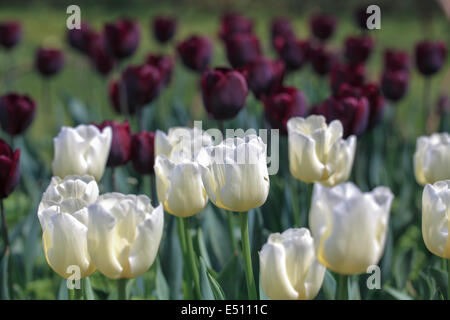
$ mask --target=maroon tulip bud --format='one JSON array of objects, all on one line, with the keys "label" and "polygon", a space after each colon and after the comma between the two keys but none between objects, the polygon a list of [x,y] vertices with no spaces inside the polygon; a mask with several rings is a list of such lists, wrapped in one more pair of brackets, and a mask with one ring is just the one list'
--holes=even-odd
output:
[{"label": "maroon tulip bud", "polygon": [[165,55],[161,55],[149,54],[146,59],[146,63],[155,67],[159,70],[161,75],[162,81],[164,85],[168,85],[170,83],[172,75],[173,68],[174,66],[174,62],[171,56]]},{"label": "maroon tulip bud", "polygon": [[441,115],[449,115],[450,113],[450,97],[447,95],[442,95],[439,99],[437,105],[437,112]]},{"label": "maroon tulip bud", "polygon": [[185,66],[194,71],[203,72],[208,66],[211,60],[212,56],[213,48],[211,42],[206,37],[196,36],[192,36],[177,45],[177,50]]},{"label": "maroon tulip bud", "polygon": [[293,28],[289,20],[288,20],[284,18],[276,18],[276,19],[272,21],[271,28],[271,33],[272,45],[275,49],[276,38],[286,39],[290,39],[289,38],[293,39],[295,38],[295,34],[293,30]]},{"label": "maroon tulip bud", "polygon": [[100,124],[95,124],[102,132],[105,127],[110,127],[112,131],[112,137],[111,146],[107,162],[107,167],[113,167],[125,165],[130,159],[131,151],[131,140],[130,127],[128,122],[126,121],[122,124],[116,121],[108,120]]},{"label": "maroon tulip bud", "polygon": [[429,76],[434,74],[439,71],[445,62],[447,51],[446,45],[444,42],[440,42],[422,41],[417,44],[415,50],[415,57],[416,65],[419,71],[425,76]]},{"label": "maroon tulip bud", "polygon": [[221,21],[221,26],[219,32],[219,37],[225,41],[229,37],[236,34],[241,34],[252,33],[253,27],[253,22],[246,17],[238,14],[232,13],[228,13],[223,15]]},{"label": "maroon tulip bud", "polygon": [[35,102],[26,95],[21,95],[14,93],[10,93],[0,97],[0,122],[2,129],[6,132],[11,135],[17,135],[22,133],[29,127],[33,120],[35,116],[36,106]]},{"label": "maroon tulip bud", "polygon": [[87,23],[81,23],[81,29],[69,29],[67,32],[67,40],[70,46],[81,53],[85,54],[88,53],[90,37],[96,34]]},{"label": "maroon tulip bud", "polygon": [[106,41],[106,46],[111,55],[118,59],[126,58],[132,55],[136,50],[139,44],[140,40],[140,29],[138,24],[134,21],[128,19],[124,19],[111,23],[105,24],[104,29],[104,33]]},{"label": "maroon tulip bud", "polygon": [[86,51],[89,57],[92,64],[95,68],[100,74],[105,75],[109,74],[113,69],[115,65],[115,61],[113,57],[109,53],[106,48],[105,38],[103,34],[95,33],[91,33],[87,38],[85,46],[86,46]]},{"label": "maroon tulip bud", "polygon": [[389,49],[384,51],[384,62],[385,68],[386,70],[395,71],[409,71],[410,69],[410,63],[408,53],[405,51]]},{"label": "maroon tulip bud", "polygon": [[323,14],[317,14],[311,18],[310,23],[310,27],[313,35],[318,39],[324,41],[330,38],[333,34],[336,28],[337,24],[337,20],[332,16],[327,15]]},{"label": "maroon tulip bud", "polygon": [[153,21],[153,32],[156,39],[161,43],[165,43],[171,40],[175,34],[177,23],[175,19],[171,17],[167,16],[163,16],[159,15],[161,16],[156,16]]},{"label": "maroon tulip bud", "polygon": [[344,52],[345,56],[350,64],[358,64],[365,63],[371,54],[375,44],[374,40],[368,36],[361,36],[359,37],[355,36],[351,36],[346,39],[345,44]]},{"label": "maroon tulip bud", "polygon": [[309,52],[309,59],[311,63],[313,70],[318,74],[322,76],[328,74],[332,67],[336,58],[335,54],[322,45],[314,46],[310,47]]},{"label": "maroon tulip bud", "polygon": [[261,54],[261,50],[259,41],[257,37],[252,34],[248,34],[240,33],[228,37],[226,41],[226,47],[227,57],[231,65],[235,68],[242,67],[256,60]]},{"label": "maroon tulip bud", "polygon": [[17,185],[19,181],[20,175],[20,166],[19,162],[20,156],[20,148],[13,152],[13,151],[9,145],[2,139],[0,139],[0,199],[3,199],[9,196],[9,195],[14,189]]},{"label": "maroon tulip bud", "polygon": [[372,15],[367,13],[367,5],[359,7],[356,11],[355,9],[354,18],[355,22],[358,27],[363,30],[368,30],[367,27],[367,22],[368,18]]},{"label": "maroon tulip bud", "polygon": [[404,97],[404,96],[407,91],[409,83],[409,73],[405,71],[394,71],[386,70],[383,75],[381,84],[382,88],[383,95],[389,100],[393,101],[397,101]]},{"label": "maroon tulip bud", "polygon": [[42,48],[38,50],[36,56],[36,68],[42,75],[46,77],[50,77],[56,74],[60,71],[64,64],[65,59],[62,51],[55,49],[49,49]]},{"label": "maroon tulip bud", "polygon": [[283,80],[284,74],[284,63],[280,60],[271,60],[262,56],[251,63],[245,66],[242,71],[247,81],[248,85],[250,89],[258,99],[269,94],[273,89],[281,85]]},{"label": "maroon tulip bud", "polygon": [[270,124],[272,128],[279,129],[282,134],[287,134],[287,123],[290,118],[295,117],[302,117],[306,114],[307,106],[306,99],[303,92],[293,87],[280,87],[275,90],[268,96],[263,99],[265,115],[265,117]]},{"label": "maroon tulip bud", "polygon": [[308,59],[309,49],[309,42],[305,40],[299,40],[291,38],[280,38],[280,37],[276,39],[275,46],[279,56],[284,62],[286,67],[287,71],[294,71],[299,69],[306,63]]},{"label": "maroon tulip bud", "polygon": [[245,101],[248,93],[248,88],[247,83],[243,75],[239,72],[235,70],[227,68],[215,68],[204,73],[201,84],[202,86],[202,93],[204,105],[209,116],[218,120],[224,120],[234,118],[245,105]]},{"label": "maroon tulip bud", "polygon": [[154,156],[154,146],[155,134],[152,132],[144,131],[140,133],[132,135],[131,152],[131,158],[132,164],[134,168],[138,173],[143,174],[154,174],[154,168],[153,170],[155,154]]},{"label": "maroon tulip bud", "polygon": [[357,65],[350,65],[338,63],[334,63],[331,69],[330,76],[330,85],[334,93],[337,93],[340,87],[344,82],[352,86],[360,86],[364,83],[365,79],[365,67],[363,64]]},{"label": "maroon tulip bud", "polygon": [[22,28],[19,22],[15,21],[6,21],[0,23],[0,46],[4,47],[6,49],[10,49],[17,45],[21,40],[22,38]]},{"label": "maroon tulip bud", "polygon": [[380,89],[378,85],[374,83],[369,83],[362,86],[361,91],[362,95],[363,95],[368,99],[369,105],[370,113],[369,113],[368,128],[372,128],[378,124],[382,119],[384,111],[386,104],[382,95],[381,94]]}]

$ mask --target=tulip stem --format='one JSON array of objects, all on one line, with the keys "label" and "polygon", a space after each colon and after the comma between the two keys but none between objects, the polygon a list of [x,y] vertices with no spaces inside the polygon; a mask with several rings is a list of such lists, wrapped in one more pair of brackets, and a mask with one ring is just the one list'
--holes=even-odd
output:
[{"label": "tulip stem", "polygon": [[118,300],[127,300],[126,290],[127,280],[126,278],[121,278],[119,279],[118,280]]},{"label": "tulip stem", "polygon": [[430,86],[431,81],[430,78],[426,77],[424,78],[423,95],[423,111],[422,115],[423,119],[422,120],[424,123],[424,130],[426,133],[427,129],[427,126],[430,106],[429,105],[430,101],[431,85]]},{"label": "tulip stem", "polygon": [[192,283],[190,267],[189,263],[185,262],[188,261],[188,255],[187,250],[186,239],[184,223],[184,218],[177,217],[177,224],[179,239],[183,257],[183,275],[186,279],[187,281],[186,290],[186,294],[190,300],[191,296],[192,298],[192,289],[191,285]]},{"label": "tulip stem", "polygon": [[196,258],[193,245],[192,236],[190,231],[189,222],[189,218],[183,218],[185,219],[184,224],[186,240],[188,255],[188,259],[191,271],[192,277],[193,275],[195,293],[196,293],[198,299],[201,299],[202,295],[201,294],[200,280],[197,265]]},{"label": "tulip stem", "polygon": [[298,192],[297,186],[297,182],[295,178],[291,176],[290,178],[291,182],[290,187],[291,196],[292,214],[293,212],[294,227],[299,228],[301,224],[300,221],[300,213],[298,200],[297,196]]},{"label": "tulip stem", "polygon": [[10,246],[8,232],[6,217],[4,208],[3,199],[1,199],[0,202],[0,208],[2,224],[2,236],[4,244],[4,251],[2,256],[9,254],[9,248]]},{"label": "tulip stem", "polygon": [[240,212],[241,241],[242,243],[242,251],[244,263],[246,280],[247,284],[248,294],[250,300],[258,300],[255,282],[253,272],[252,262],[251,255],[249,239],[248,222],[248,212]]},{"label": "tulip stem", "polygon": [[343,274],[339,275],[338,294],[338,300],[347,300],[348,298],[348,276],[346,275],[341,275]]},{"label": "tulip stem", "polygon": [[82,293],[83,283],[81,278],[80,281],[80,289],[75,288],[73,289],[69,289],[69,300],[83,300],[83,291]]},{"label": "tulip stem", "polygon": [[231,244],[233,255],[238,255],[238,250],[236,242],[234,235],[234,227],[233,214],[232,212],[228,212],[226,213],[225,213],[227,218],[229,233]]}]

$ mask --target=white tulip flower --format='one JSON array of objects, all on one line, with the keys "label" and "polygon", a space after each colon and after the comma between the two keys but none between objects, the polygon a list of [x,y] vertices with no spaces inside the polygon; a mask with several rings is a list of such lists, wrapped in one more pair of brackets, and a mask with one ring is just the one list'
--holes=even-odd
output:
[{"label": "white tulip flower", "polygon": [[111,279],[126,278],[134,278],[139,276],[149,269],[156,257],[162,236],[164,215],[161,203],[156,209],[152,207],[150,199],[144,195],[125,195],[118,193],[108,193],[99,197],[96,203],[88,207],[89,214],[87,240],[88,238],[88,250],[94,264],[100,272]]},{"label": "white tulip flower", "polygon": [[63,127],[57,136],[54,140],[54,157],[52,165],[53,175],[63,178],[68,175],[92,175],[99,182],[104,172],[110,149],[112,137],[112,131],[110,127],[104,128],[103,132],[93,125],[80,125],[74,128],[70,127]]},{"label": "white tulip flower", "polygon": [[288,229],[281,234],[275,233],[270,235],[268,241],[263,247],[260,253],[260,263],[261,285],[266,295],[272,299],[281,300],[310,300],[316,297],[322,285],[326,268],[318,262],[315,252],[314,244],[314,240],[311,236],[309,230],[305,228],[298,229]]},{"label": "white tulip flower", "polygon": [[64,278],[71,276],[73,271],[68,268],[72,266],[78,267],[82,278],[90,275],[95,269],[88,252],[87,241],[87,232],[88,212],[87,207],[92,204],[97,200],[99,194],[99,190],[95,179],[91,176],[67,176],[63,179],[54,176],[44,194],[38,208],[38,216],[43,232],[43,247],[47,262],[54,271]]},{"label": "white tulip flower", "polygon": [[353,135],[343,140],[343,128],[340,120],[334,120],[327,126],[325,118],[322,116],[312,115],[307,118],[296,117],[289,119],[287,123],[288,135],[289,157],[290,172],[295,178],[307,183],[319,182],[327,186],[333,186],[339,183],[347,181],[351,173],[356,147],[357,138]]},{"label": "white tulip flower", "polygon": [[346,182],[331,188],[316,183],[314,187],[309,218],[309,225],[314,238],[317,242],[317,252],[318,260],[329,269],[335,272],[348,275],[366,272],[367,268],[378,263],[383,253],[388,226],[390,211],[393,195],[388,187],[378,187],[369,192],[363,193],[352,182]]},{"label": "white tulip flower", "polygon": [[450,179],[450,135],[447,133],[436,133],[429,136],[422,136],[417,139],[416,150],[414,156],[414,171],[417,182],[421,185],[432,184],[437,181]]},{"label": "white tulip flower", "polygon": [[444,181],[439,181],[433,184],[434,185],[428,184],[424,188],[422,200],[422,233],[425,244],[429,251],[438,256],[448,259],[450,259],[450,240],[449,236],[450,222],[450,180],[446,180]]}]

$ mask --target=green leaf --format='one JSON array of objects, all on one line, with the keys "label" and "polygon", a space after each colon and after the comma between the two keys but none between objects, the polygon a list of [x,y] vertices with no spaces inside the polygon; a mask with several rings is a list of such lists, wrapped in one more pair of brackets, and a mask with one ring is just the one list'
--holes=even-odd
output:
[{"label": "green leaf", "polygon": [[161,268],[161,265],[158,258],[157,262],[156,283],[156,288],[157,296],[159,300],[168,300],[170,297],[170,290],[168,285]]},{"label": "green leaf", "polygon": [[326,299],[331,300],[335,300],[336,296],[337,284],[335,279],[328,269],[327,269],[325,273],[324,279],[322,287],[323,292]]},{"label": "green leaf", "polygon": [[384,285],[383,290],[393,297],[398,300],[413,300],[413,298],[407,294],[405,293],[388,286]]},{"label": "green leaf", "polygon": [[87,300],[95,300],[94,294],[89,277],[87,277],[83,279],[83,287],[84,299]]},{"label": "green leaf", "polygon": [[68,294],[67,281],[66,279],[61,279],[57,295],[57,300],[68,300],[69,298]]},{"label": "green leaf", "polygon": [[215,297],[208,278],[206,266],[205,262],[203,258],[204,257],[200,257],[200,283],[202,298],[205,300],[215,300]]},{"label": "green leaf", "polygon": [[208,269],[207,274],[207,275],[211,285],[211,288],[216,299],[217,300],[225,300],[225,294],[219,284],[213,276]]},{"label": "green leaf", "polygon": [[350,276],[349,275],[347,284],[348,290],[348,300],[361,300],[361,296],[359,288],[358,276],[357,275],[355,276]]},{"label": "green leaf", "polygon": [[10,256],[9,252],[5,254],[4,255],[0,261],[0,300],[9,300],[10,298],[9,285],[8,281],[9,261]]},{"label": "green leaf", "polygon": [[430,276],[433,277],[436,284],[436,289],[442,293],[445,297],[447,295],[448,281],[448,273],[442,270],[435,267],[430,267],[429,272]]}]

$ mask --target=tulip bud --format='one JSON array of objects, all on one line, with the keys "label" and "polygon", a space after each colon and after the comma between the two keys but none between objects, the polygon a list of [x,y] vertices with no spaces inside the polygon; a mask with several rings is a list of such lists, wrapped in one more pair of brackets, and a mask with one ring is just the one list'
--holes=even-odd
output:
[{"label": "tulip bud", "polygon": [[364,64],[354,65],[348,64],[334,63],[331,69],[330,76],[330,85],[334,93],[337,93],[342,84],[346,83],[346,84],[357,87],[363,85],[365,78],[365,68]]},{"label": "tulip bud", "polygon": [[244,16],[238,14],[232,13],[228,13],[222,16],[221,25],[219,33],[220,38],[225,41],[229,37],[236,34],[245,34],[252,33],[253,27],[253,22],[249,19]]},{"label": "tulip bud", "polygon": [[368,128],[372,128],[376,126],[382,119],[384,112],[385,106],[386,106],[384,98],[381,94],[380,89],[378,85],[373,83],[369,83],[362,86],[361,88],[362,94],[368,99],[370,112],[369,113]]},{"label": "tulip bud", "polygon": [[261,56],[261,51],[260,44],[258,39],[255,35],[246,33],[239,33],[234,35],[227,37],[226,43],[226,51],[228,60],[233,67],[236,68],[245,66],[247,64],[254,62],[257,58]]},{"label": "tulip bud", "polygon": [[332,16],[324,14],[317,14],[311,18],[310,22],[310,26],[312,34],[318,39],[324,41],[329,39],[333,34],[336,28],[337,24],[337,20]]},{"label": "tulip bud", "polygon": [[284,62],[287,70],[292,71],[300,69],[306,62],[308,58],[309,45],[308,41],[299,40],[291,38],[278,38],[275,45],[279,56]]},{"label": "tulip bud", "polygon": [[74,49],[84,54],[88,52],[89,44],[91,36],[96,35],[96,32],[86,23],[81,23],[80,29],[68,29],[67,34],[67,40],[70,46]]},{"label": "tulip bud", "polygon": [[415,50],[415,57],[416,65],[420,73],[421,73],[425,76],[430,76],[434,74],[439,71],[444,64],[447,54],[447,50],[445,42],[438,42],[422,41],[417,44]]},{"label": "tulip bud", "polygon": [[138,134],[133,134],[131,141],[131,158],[132,164],[134,168],[138,173],[143,174],[153,174],[154,172],[153,165],[154,167],[155,149],[155,134],[152,132],[143,131]]},{"label": "tulip bud", "polygon": [[375,43],[372,37],[366,36],[357,37],[355,36],[351,36],[346,39],[345,44],[344,52],[345,56],[350,64],[356,65],[358,64],[365,63],[369,57],[373,50]]},{"label": "tulip bud", "polygon": [[383,75],[381,83],[383,94],[387,99],[393,101],[397,101],[403,98],[407,91],[409,84],[409,73],[404,71],[394,71],[386,70]]},{"label": "tulip bud", "polygon": [[272,21],[271,28],[271,33],[272,45],[275,49],[276,38],[282,39],[289,39],[289,38],[293,39],[295,38],[295,34],[293,30],[293,28],[289,20],[282,18],[276,18],[276,19]]},{"label": "tulip bud", "polygon": [[191,37],[182,42],[177,45],[177,51],[181,58],[184,65],[191,70],[199,72],[203,72],[208,66],[210,62],[212,57],[213,49],[211,42],[207,38],[199,36],[191,36]]},{"label": "tulip bud", "polygon": [[51,268],[63,278],[67,278],[73,274],[68,268],[71,266],[78,266],[81,278],[87,277],[95,271],[95,267],[88,252],[87,240],[88,206],[94,203],[97,199],[99,194],[99,190],[96,182],[92,176],[84,176],[68,176],[63,179],[57,177],[53,177],[50,184],[44,193],[38,208],[38,216],[43,232],[42,241],[46,259]]},{"label": "tulip bud", "polygon": [[94,264],[101,273],[110,279],[127,278],[137,278],[150,268],[156,257],[162,236],[164,221],[164,215],[161,203],[158,207],[153,208],[150,199],[144,195],[125,195],[118,193],[108,193],[99,197],[95,204],[88,207],[89,214],[87,235],[88,243],[88,250]]},{"label": "tulip bud", "polygon": [[0,23],[0,46],[1,46],[8,50],[13,48],[15,46],[21,41],[22,37],[22,28],[19,22],[15,21],[5,21]]},{"label": "tulip bud", "polygon": [[316,297],[322,285],[326,268],[318,262],[314,247],[314,240],[311,236],[309,230],[305,228],[298,229],[289,229],[281,233],[274,233],[270,235],[267,242],[263,247],[260,253],[260,266],[261,284],[265,294],[272,299],[277,300],[311,300]]},{"label": "tulip bud", "polygon": [[430,136],[422,136],[417,139],[416,150],[414,156],[414,171],[417,182],[421,185],[432,184],[438,181],[443,180],[450,179],[450,168],[449,164],[450,158],[450,135],[445,132],[443,133],[435,133]]},{"label": "tulip bud", "polygon": [[267,198],[270,184],[267,167],[266,156],[266,146],[260,137],[250,135],[242,138],[227,139],[218,145],[205,148],[199,157],[199,160],[202,165],[202,180],[209,198],[217,206],[226,210],[236,212],[245,212],[263,205]]},{"label": "tulip bud", "polygon": [[99,125],[95,124],[95,126],[99,128],[102,132],[106,127],[110,127],[112,131],[112,135],[111,146],[107,162],[107,167],[113,167],[125,165],[129,161],[131,152],[131,142],[130,127],[128,122],[124,122],[123,125],[116,121],[107,120]]},{"label": "tulip bud", "polygon": [[366,272],[369,266],[378,264],[383,252],[387,233],[391,204],[394,196],[388,187],[378,187],[369,192],[363,193],[352,182],[346,182],[331,188],[326,187],[316,182],[314,186],[309,217],[309,224],[313,237],[318,243],[317,249],[318,261],[330,270],[341,274],[352,275]]},{"label": "tulip bud", "polygon": [[422,199],[422,233],[425,244],[428,250],[434,254],[443,258],[450,259],[450,245],[448,240],[449,233],[450,219],[448,215],[450,208],[450,180],[444,180],[431,184],[427,184],[424,189]]},{"label": "tulip bud", "polygon": [[39,72],[45,77],[50,77],[56,74],[60,71],[64,64],[64,56],[61,50],[54,49],[46,49],[42,48],[37,51],[36,58],[36,67]]},{"label": "tulip bud", "polygon": [[14,189],[17,185],[19,181],[20,175],[20,165],[19,161],[20,157],[20,148],[13,152],[13,151],[9,145],[2,139],[0,139],[0,172],[3,174],[0,174],[0,199],[3,199],[9,196],[9,195]]},{"label": "tulip bud", "polygon": [[224,68],[215,68],[204,73],[201,84],[203,101],[204,105],[209,116],[218,120],[224,120],[234,118],[245,105],[245,101],[248,94],[248,90],[247,83],[243,75],[239,72],[232,69]]},{"label": "tulip bud", "polygon": [[35,116],[36,106],[35,102],[26,95],[21,95],[14,93],[10,93],[0,97],[0,122],[2,129],[6,132],[11,135],[17,135],[23,133],[31,124]]},{"label": "tulip bud", "polygon": [[174,62],[171,56],[165,55],[158,55],[150,54],[146,59],[146,64],[156,67],[159,71],[161,75],[161,80],[164,85],[168,85],[170,83],[174,66]]},{"label": "tulip bud", "polygon": [[290,118],[295,117],[301,117],[305,115],[307,107],[306,99],[302,91],[298,90],[293,87],[281,87],[276,89],[268,96],[263,99],[265,115],[265,117],[272,127],[280,130],[282,134],[287,134],[287,123]]},{"label": "tulip bud", "polygon": [[335,58],[335,54],[322,45],[318,46],[311,46],[309,53],[310,59],[313,69],[317,74],[322,76],[328,74],[334,62]]},{"label": "tulip bud", "polygon": [[80,125],[74,128],[70,127],[63,127],[57,136],[54,140],[54,157],[52,165],[53,175],[63,178],[69,175],[93,175],[98,182],[102,177],[109,153],[112,139],[112,129],[107,127],[101,133],[98,128],[93,125]]},{"label": "tulip bud", "polygon": [[140,29],[138,24],[134,21],[128,19],[124,19],[114,22],[105,24],[104,29],[104,34],[106,42],[106,46],[111,55],[118,59],[126,58],[132,55],[136,50],[139,44],[140,40]]},{"label": "tulip bud", "polygon": [[106,75],[111,72],[115,65],[115,61],[113,57],[109,53],[106,48],[105,37],[101,34],[95,33],[91,33],[87,40],[85,46],[86,46],[85,50],[89,57],[92,64],[99,73],[103,75]]},{"label": "tulip bud", "polygon": [[289,145],[289,158],[290,172],[295,178],[307,183],[318,182],[328,186],[333,186],[337,184],[348,180],[351,173],[356,147],[356,137],[352,135],[344,141],[343,136],[343,128],[340,121],[334,120],[327,126],[325,117],[321,116],[312,115],[307,118],[292,118],[288,121],[287,126],[289,137],[288,141]]},{"label": "tulip bud", "polygon": [[161,43],[165,43],[171,40],[175,34],[177,23],[175,19],[167,16],[156,16],[153,21],[153,32],[155,39]]},{"label": "tulip bud", "polygon": [[394,71],[404,71],[408,72],[410,69],[410,63],[408,53],[405,51],[388,49],[384,53],[384,62],[385,70]]}]

